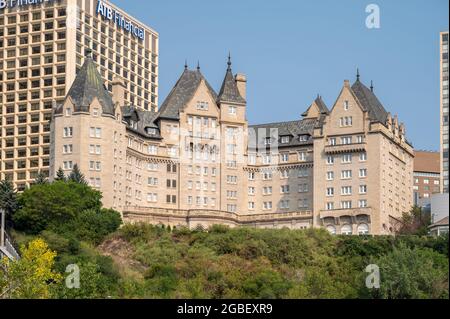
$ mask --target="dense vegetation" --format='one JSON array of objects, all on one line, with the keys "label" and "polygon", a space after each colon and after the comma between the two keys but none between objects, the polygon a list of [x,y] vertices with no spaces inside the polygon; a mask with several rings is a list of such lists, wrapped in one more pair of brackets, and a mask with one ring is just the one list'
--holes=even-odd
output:
[{"label": "dense vegetation", "polygon": [[[208,232],[166,228],[142,224],[126,225],[119,229],[121,222],[119,213],[101,208],[101,194],[87,186],[80,177],[67,180],[62,175],[59,181],[53,183],[41,182],[17,196],[17,204],[9,202],[11,218],[15,228],[14,237],[22,246],[22,260],[15,262],[3,261],[0,273],[0,298],[92,298],[448,298],[448,237],[435,238],[413,235],[390,237],[333,236],[322,230],[270,230],[243,228],[233,229],[215,225]],[[380,268],[381,280],[380,289],[368,289],[365,284],[367,275],[365,268],[373,263]],[[65,285],[66,267],[74,263],[80,268],[80,289],[70,289]]]}]

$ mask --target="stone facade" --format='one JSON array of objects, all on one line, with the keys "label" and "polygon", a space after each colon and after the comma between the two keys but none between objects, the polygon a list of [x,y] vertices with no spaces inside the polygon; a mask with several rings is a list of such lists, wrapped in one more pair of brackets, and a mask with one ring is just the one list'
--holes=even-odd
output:
[{"label": "stone facade", "polygon": [[198,69],[193,71],[186,68],[158,112],[147,111],[125,104],[123,96],[123,81],[117,78],[113,84],[113,96],[108,99],[95,71],[95,62],[88,56],[78,76],[64,103],[55,110],[51,126],[51,174],[61,166],[69,173],[73,164],[77,163],[90,183],[104,193],[104,205],[119,210],[127,222],[144,221],[155,224],[206,228],[214,224],[225,224],[232,227],[241,226],[280,228],[326,227],[330,232],[341,234],[389,234],[395,232],[396,220],[412,206],[413,151],[405,136],[405,126],[387,112],[370,89],[363,85],[359,77],[352,86],[346,81],[333,107],[329,110],[319,95],[302,115],[302,120],[249,126],[246,117],[246,76],[232,73],[230,58],[221,90],[217,94]]}]

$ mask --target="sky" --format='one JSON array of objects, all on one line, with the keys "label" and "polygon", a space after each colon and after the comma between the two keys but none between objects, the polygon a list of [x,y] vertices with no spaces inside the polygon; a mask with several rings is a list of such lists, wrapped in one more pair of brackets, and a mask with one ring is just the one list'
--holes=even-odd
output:
[{"label": "sky", "polygon": [[[162,1],[112,0],[118,6],[159,33],[159,104],[161,104],[183,71],[185,59],[193,70],[199,60],[202,72],[215,90],[219,91],[226,69],[227,56],[231,51],[233,72],[247,74],[247,117],[250,124],[266,123],[299,119],[317,95],[321,95],[328,107],[332,108],[346,78],[353,82],[356,76],[356,68],[360,69],[361,79],[368,87],[373,79],[375,93],[388,111],[399,116],[399,121],[405,123],[408,137],[416,149],[439,150],[439,31],[448,31],[449,0],[279,0],[275,1],[257,0],[166,0]],[[366,7],[371,4],[377,4],[380,10],[380,28],[366,28]]]}]

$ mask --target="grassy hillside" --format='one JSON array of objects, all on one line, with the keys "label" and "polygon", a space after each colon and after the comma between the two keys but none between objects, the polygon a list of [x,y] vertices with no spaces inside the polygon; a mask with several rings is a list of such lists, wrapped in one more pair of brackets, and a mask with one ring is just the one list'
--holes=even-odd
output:
[{"label": "grassy hillside", "polygon": [[[207,232],[165,228],[142,224],[120,226],[122,221],[118,212],[101,207],[101,193],[82,183],[70,179],[35,185],[18,196],[16,201],[11,186],[7,187],[9,202],[7,217],[14,226],[14,238],[22,246],[22,259],[16,262],[0,261],[0,297],[15,298],[448,298],[448,238],[436,238],[413,236],[384,237],[332,236],[324,230],[313,229],[305,230],[270,230],[243,228],[231,229],[221,226],[215,226]],[[378,265],[381,277],[380,289],[366,288],[367,265]],[[80,289],[70,289],[64,284],[74,268],[80,269]]]},{"label": "grassy hillside", "polygon": [[[446,238],[392,237],[335,237],[322,230],[267,230],[243,228],[233,229],[215,226],[208,232],[190,231],[186,229],[173,230],[141,224],[125,226],[109,236],[96,248],[85,242],[76,244],[46,231],[41,236],[58,254],[55,268],[62,273],[68,263],[80,264],[81,274],[81,289],[68,290],[60,285],[55,288],[54,298],[280,298],[448,298],[448,242]],[[365,279],[368,274],[364,270],[368,264],[378,264],[381,272],[381,288],[372,290],[365,287]],[[29,241],[31,237],[19,237],[21,241]]]}]

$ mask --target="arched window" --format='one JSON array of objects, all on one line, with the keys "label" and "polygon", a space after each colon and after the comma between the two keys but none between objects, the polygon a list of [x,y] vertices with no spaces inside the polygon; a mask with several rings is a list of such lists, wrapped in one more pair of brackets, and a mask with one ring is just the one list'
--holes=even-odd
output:
[{"label": "arched window", "polygon": [[369,234],[369,226],[367,224],[363,223],[361,224],[359,224],[357,228],[358,235],[365,235]]},{"label": "arched window", "polygon": [[326,228],[329,233],[333,235],[337,234],[336,233],[336,229],[335,226],[331,225],[328,225]]},{"label": "arched window", "polygon": [[346,224],[341,227],[341,234],[346,235],[352,235],[352,226],[348,224]]}]

